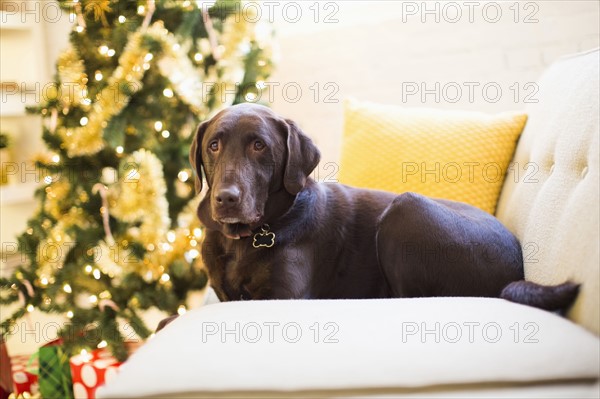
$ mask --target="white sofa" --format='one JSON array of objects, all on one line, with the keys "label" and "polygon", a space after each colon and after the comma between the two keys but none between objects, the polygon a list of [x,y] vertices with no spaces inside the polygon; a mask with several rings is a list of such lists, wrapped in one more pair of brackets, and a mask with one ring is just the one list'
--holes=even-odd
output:
[{"label": "white sofa", "polygon": [[373,300],[239,302],[215,304],[190,311],[166,327],[130,358],[117,376],[98,392],[100,398],[157,397],[472,397],[599,397],[600,352],[599,198],[599,51],[595,50],[562,59],[548,69],[539,82],[539,102],[528,109],[529,118],[513,159],[521,168],[529,162],[537,167],[534,179],[506,179],[496,214],[524,244],[526,279],[551,285],[568,279],[582,283],[581,293],[566,318],[544,311],[491,298],[429,298]]}]

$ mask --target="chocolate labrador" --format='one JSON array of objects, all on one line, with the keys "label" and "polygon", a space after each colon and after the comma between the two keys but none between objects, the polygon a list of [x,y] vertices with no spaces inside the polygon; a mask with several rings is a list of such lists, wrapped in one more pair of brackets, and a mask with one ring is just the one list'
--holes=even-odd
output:
[{"label": "chocolate labrador", "polygon": [[209,189],[198,207],[198,217],[206,228],[202,254],[212,286],[221,301],[260,299],[425,297],[432,296],[476,296],[499,297],[550,310],[564,309],[575,299],[579,286],[570,282],[549,288],[524,281],[523,258],[519,242],[495,217],[470,205],[446,200],[429,198],[415,193],[396,194],[333,184],[317,183],[309,176],[320,161],[320,153],[311,140],[292,120],[282,118],[266,107],[253,104],[240,104],[225,109],[211,119],[200,124],[191,148],[190,161],[196,172],[196,187],[201,190],[203,172]]}]

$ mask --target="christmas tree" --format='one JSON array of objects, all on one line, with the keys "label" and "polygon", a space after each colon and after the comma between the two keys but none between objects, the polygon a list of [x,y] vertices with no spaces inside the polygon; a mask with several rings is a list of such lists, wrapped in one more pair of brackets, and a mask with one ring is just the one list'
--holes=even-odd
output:
[{"label": "christmas tree", "polygon": [[43,139],[49,151],[35,160],[45,182],[35,193],[40,205],[19,238],[19,249],[27,258],[11,277],[0,281],[2,304],[20,302],[19,309],[2,322],[2,334],[8,334],[13,324],[33,309],[66,315],[70,320],[59,333],[71,354],[83,349],[108,346],[118,359],[127,357],[124,341],[133,331],[143,339],[152,333],[141,317],[142,311],[154,307],[171,314],[184,312],[188,294],[205,286],[207,279],[199,257],[202,228],[196,221],[192,172],[188,163],[188,151],[196,125],[216,110],[238,102],[257,100],[271,69],[271,30],[259,17],[257,6],[237,1],[219,1],[208,5],[194,1],[168,0],[64,0],[59,2],[75,21],[67,50],[58,58],[55,84],[44,88],[43,104],[35,109],[44,119]]}]

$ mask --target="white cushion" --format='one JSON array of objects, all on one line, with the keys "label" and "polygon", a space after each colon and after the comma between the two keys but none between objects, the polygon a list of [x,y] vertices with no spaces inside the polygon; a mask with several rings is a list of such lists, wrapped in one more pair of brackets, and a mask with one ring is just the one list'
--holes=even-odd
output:
[{"label": "white cushion", "polygon": [[563,382],[597,379],[599,374],[600,341],[597,337],[576,324],[551,313],[493,298],[419,298],[420,299],[259,301],[219,303],[190,311],[170,324],[142,347],[122,367],[120,373],[99,392],[99,398],[125,398],[158,395],[178,397],[233,393],[274,392],[279,396],[300,391],[304,394],[355,390],[424,388],[434,386],[462,386],[469,384],[537,383],[559,380]]},{"label": "white cushion", "polygon": [[573,320],[600,335],[600,280],[599,193],[600,187],[599,144],[600,130],[599,113],[600,91],[599,50],[563,58],[548,69],[539,81],[538,103],[530,104],[528,111],[529,117],[513,159],[514,165],[507,173],[496,215],[521,241],[524,254],[526,279],[548,285],[561,283],[568,279],[582,284],[581,291],[568,316]]}]

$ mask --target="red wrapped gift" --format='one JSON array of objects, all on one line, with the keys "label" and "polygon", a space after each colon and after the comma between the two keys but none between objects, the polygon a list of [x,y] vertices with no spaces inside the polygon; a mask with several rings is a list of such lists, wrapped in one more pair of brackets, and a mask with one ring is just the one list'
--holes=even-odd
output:
[{"label": "red wrapped gift", "polygon": [[7,399],[9,395],[13,390],[11,363],[3,337],[0,334],[0,399]]},{"label": "red wrapped gift", "polygon": [[17,396],[26,393],[33,394],[37,394],[39,390],[37,370],[38,368],[38,361],[37,356],[32,357],[31,355],[18,355],[10,357],[13,385],[13,393]]},{"label": "red wrapped gift", "polygon": [[71,357],[70,362],[73,385],[74,399],[88,399],[95,398],[96,389],[116,375],[121,364],[111,355],[110,351],[103,349],[97,349],[90,352],[85,352]]}]

